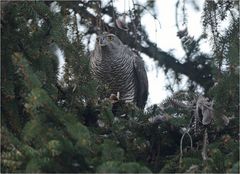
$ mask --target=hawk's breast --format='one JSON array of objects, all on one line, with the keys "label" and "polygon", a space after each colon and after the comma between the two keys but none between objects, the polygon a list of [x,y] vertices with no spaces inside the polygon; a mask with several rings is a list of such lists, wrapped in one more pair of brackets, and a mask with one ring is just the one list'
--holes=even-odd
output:
[{"label": "hawk's breast", "polygon": [[110,88],[112,93],[117,94],[118,91],[120,94],[120,99],[125,101],[128,102],[132,102],[134,101],[136,85],[135,86],[134,76],[133,63],[133,59],[125,58],[124,59],[125,53],[124,52],[115,57],[105,57],[100,59],[96,59],[95,62],[92,63],[95,68],[92,68],[93,70],[94,75],[104,83],[109,85]]}]

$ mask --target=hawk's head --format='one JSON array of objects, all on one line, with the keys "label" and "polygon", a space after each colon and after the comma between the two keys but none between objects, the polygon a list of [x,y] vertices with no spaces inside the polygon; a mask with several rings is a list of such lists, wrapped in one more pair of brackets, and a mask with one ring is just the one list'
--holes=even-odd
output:
[{"label": "hawk's head", "polygon": [[115,35],[110,33],[104,32],[103,34],[99,34],[97,37],[96,42],[97,42],[96,44],[100,46],[102,49],[106,49],[113,50],[118,49],[120,48],[118,47],[123,45],[120,39]]}]

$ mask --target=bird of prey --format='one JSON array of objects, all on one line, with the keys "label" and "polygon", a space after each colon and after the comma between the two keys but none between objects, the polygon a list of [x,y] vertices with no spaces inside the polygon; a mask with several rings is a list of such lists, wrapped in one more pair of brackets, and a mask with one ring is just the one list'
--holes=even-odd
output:
[{"label": "bird of prey", "polygon": [[105,32],[98,35],[96,41],[95,48],[90,58],[91,71],[92,71],[94,77],[109,86],[112,94],[118,94],[119,100],[125,101],[126,103],[131,102],[136,104],[139,108],[143,109],[146,103],[148,95],[148,81],[146,72],[144,67],[144,63],[142,59],[127,46],[123,44],[119,38],[115,35],[110,33]]}]

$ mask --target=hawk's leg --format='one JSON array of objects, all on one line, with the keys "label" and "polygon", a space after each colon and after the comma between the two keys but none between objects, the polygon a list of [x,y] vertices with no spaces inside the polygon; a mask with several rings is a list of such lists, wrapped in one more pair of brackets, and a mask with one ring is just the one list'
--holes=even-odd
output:
[{"label": "hawk's leg", "polygon": [[120,92],[117,92],[117,95],[113,94],[110,95],[109,100],[110,100],[112,104],[119,102],[120,98]]},{"label": "hawk's leg", "polygon": [[120,98],[120,92],[117,92],[117,95],[113,94],[110,95],[109,99],[112,104],[112,112],[114,115],[115,116],[120,116],[124,113],[122,113],[123,111],[123,107],[124,101],[121,101]]}]

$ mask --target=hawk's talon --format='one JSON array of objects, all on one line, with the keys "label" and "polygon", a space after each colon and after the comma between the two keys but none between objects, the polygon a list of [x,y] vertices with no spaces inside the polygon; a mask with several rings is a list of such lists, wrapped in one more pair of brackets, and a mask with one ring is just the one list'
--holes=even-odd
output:
[{"label": "hawk's talon", "polygon": [[117,92],[117,95],[113,94],[110,95],[109,100],[110,100],[112,104],[117,103],[120,99],[120,92]]}]

